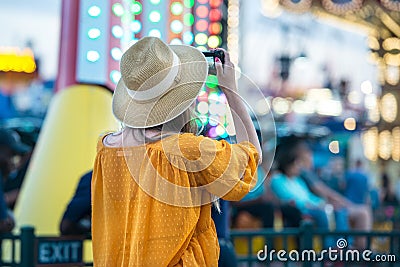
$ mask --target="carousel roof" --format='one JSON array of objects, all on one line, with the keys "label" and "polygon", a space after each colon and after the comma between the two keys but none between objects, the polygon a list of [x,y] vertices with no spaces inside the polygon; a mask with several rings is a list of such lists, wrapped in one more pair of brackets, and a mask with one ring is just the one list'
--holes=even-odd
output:
[{"label": "carousel roof", "polygon": [[369,29],[369,34],[379,39],[385,39],[391,37],[400,37],[400,0],[317,0],[280,0],[280,5],[288,10],[296,12],[306,12],[310,11],[318,16],[325,17],[332,17],[332,18],[358,24]]}]

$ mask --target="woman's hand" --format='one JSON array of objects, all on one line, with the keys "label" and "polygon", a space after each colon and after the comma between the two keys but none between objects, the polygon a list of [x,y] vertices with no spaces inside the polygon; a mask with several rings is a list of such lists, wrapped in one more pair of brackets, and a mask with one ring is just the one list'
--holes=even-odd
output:
[{"label": "woman's hand", "polygon": [[221,61],[218,57],[215,60],[215,65],[217,74],[218,82],[219,85],[221,89],[225,94],[229,93],[229,91],[237,92],[237,89],[235,77],[235,68],[234,64],[230,61],[230,57],[229,53],[225,50],[221,48],[216,49],[218,50],[222,50],[224,53],[224,57],[225,61],[223,65]]},{"label": "woman's hand", "polygon": [[221,60],[216,58],[215,64],[217,73],[218,83],[219,86],[225,95],[230,108],[232,116],[235,129],[236,137],[236,141],[239,143],[244,141],[248,141],[254,145],[258,153],[259,157],[259,164],[262,160],[262,150],[252,121],[244,103],[244,101],[238,93],[235,77],[235,69],[233,64],[230,60],[229,54],[226,50],[218,49],[223,51],[225,55],[225,62],[226,63],[222,64]]}]

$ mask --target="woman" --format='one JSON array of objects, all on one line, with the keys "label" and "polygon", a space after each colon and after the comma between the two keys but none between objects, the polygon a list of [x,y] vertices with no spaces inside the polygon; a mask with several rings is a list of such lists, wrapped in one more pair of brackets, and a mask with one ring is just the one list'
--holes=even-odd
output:
[{"label": "woman", "polygon": [[224,141],[217,141],[194,135],[197,131],[190,116],[190,110],[206,79],[208,67],[206,60],[201,52],[193,47],[181,45],[167,45],[156,37],[145,37],[129,48],[121,59],[121,79],[114,92],[112,107],[114,115],[124,126],[121,131],[101,137],[98,144],[98,153],[95,161],[92,184],[92,229],[94,266],[217,266],[219,249],[215,227],[211,217],[212,204],[218,209],[218,197],[228,200],[240,200],[254,185],[257,165],[261,158],[261,151],[252,122],[241,99],[237,94],[233,64],[226,52],[224,65],[216,59],[217,75],[220,87],[226,95],[233,116],[238,144],[231,145]]},{"label": "woman", "polygon": [[[311,192],[307,185],[300,176],[300,175],[308,156],[303,143],[296,141],[289,141],[277,147],[275,160],[276,160],[278,172],[273,175],[271,179],[271,188],[273,192],[282,203],[294,206],[306,217],[312,218],[316,225],[316,227],[325,230],[329,230],[329,220],[326,212],[328,203],[322,198]],[[348,222],[347,212],[342,209],[335,211],[336,226],[337,230],[348,230]],[[326,248],[335,246],[335,240],[331,235],[324,238],[324,245]]]}]

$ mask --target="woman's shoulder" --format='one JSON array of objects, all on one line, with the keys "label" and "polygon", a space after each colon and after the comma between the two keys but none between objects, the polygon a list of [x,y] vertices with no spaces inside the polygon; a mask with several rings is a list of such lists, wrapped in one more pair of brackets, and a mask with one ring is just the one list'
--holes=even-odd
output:
[{"label": "woman's shoulder", "polygon": [[110,135],[114,133],[111,131],[107,131],[105,132],[101,132],[103,133],[99,134],[97,141],[97,151],[100,152],[105,146],[105,139]]},{"label": "woman's shoulder", "polygon": [[170,155],[183,156],[186,158],[196,158],[204,154],[202,153],[215,152],[218,148],[220,142],[207,137],[201,135],[197,136],[191,133],[182,133],[164,139],[156,145],[152,147],[160,150],[164,153]]}]

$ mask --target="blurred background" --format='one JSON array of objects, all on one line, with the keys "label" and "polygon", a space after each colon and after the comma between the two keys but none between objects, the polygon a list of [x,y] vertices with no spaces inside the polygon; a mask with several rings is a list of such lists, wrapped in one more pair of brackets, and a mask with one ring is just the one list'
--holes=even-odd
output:
[{"label": "blurred background", "polygon": [[[49,117],[49,107],[53,104],[53,113],[61,112],[55,106],[67,102],[55,98],[74,85],[97,86],[111,93],[120,78],[119,61],[125,50],[143,36],[156,36],[168,43],[192,45],[203,51],[219,47],[226,48],[240,73],[238,77],[239,90],[254,111],[260,125],[264,149],[271,151],[291,137],[307,142],[313,153],[313,168],[318,177],[328,183],[334,179],[345,179],[346,173],[356,167],[359,160],[368,179],[369,204],[374,211],[375,228],[396,229],[399,225],[400,211],[397,204],[400,194],[400,117],[399,113],[400,49],[400,2],[396,0],[204,0],[88,0],[72,1],[50,0],[15,0],[0,2],[0,127],[17,132],[22,142],[33,149],[36,165],[43,158],[49,158],[35,148],[44,125],[55,123]],[[197,110],[206,126],[205,133],[212,138],[226,138],[234,134],[230,125],[230,117],[225,108],[226,100],[215,84],[216,76],[210,75],[207,83],[198,99]],[[84,111],[78,102],[68,100],[67,111],[82,112],[95,112],[109,107],[97,105],[90,111]],[[33,167],[29,167],[28,178],[36,182],[46,176]],[[88,169],[93,159],[93,152],[83,160],[86,164],[72,174],[78,176]],[[60,203],[66,205],[78,178],[74,178]],[[72,132],[83,126],[69,122],[68,126],[56,125],[66,131]],[[24,200],[19,199],[19,216],[23,222],[30,222],[31,217],[23,218]],[[56,219],[52,226],[44,226],[42,232],[56,233]],[[62,215],[64,207],[55,210],[57,219]],[[61,173],[56,179],[70,179]]]}]

